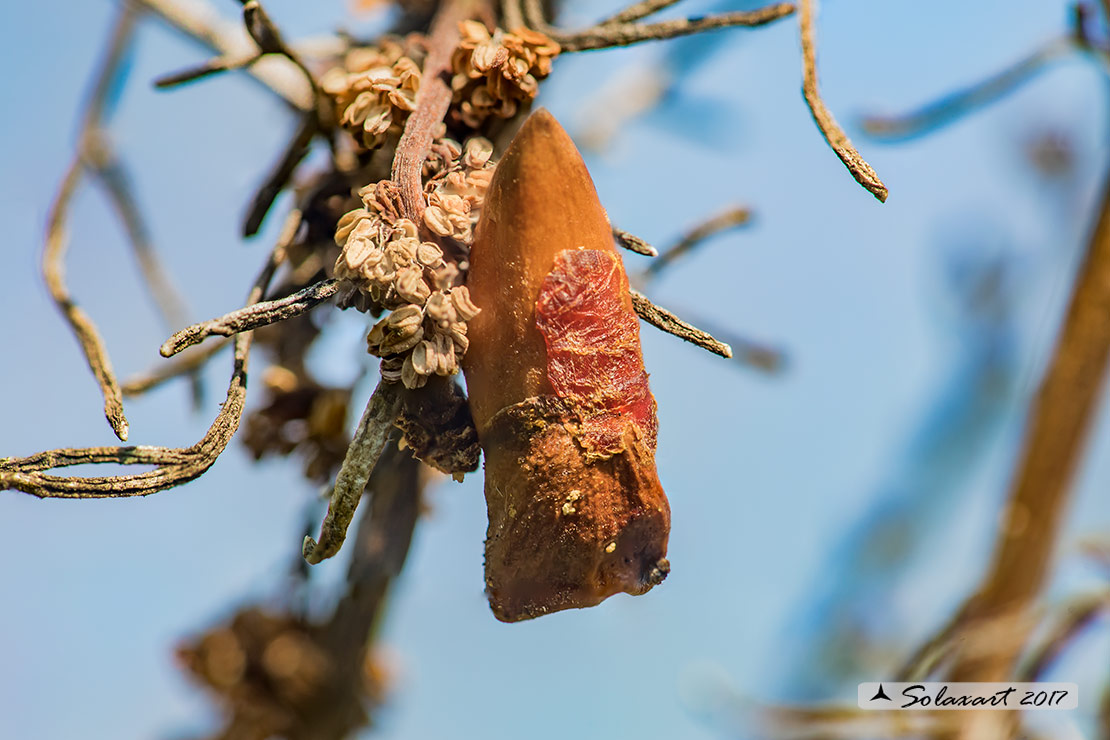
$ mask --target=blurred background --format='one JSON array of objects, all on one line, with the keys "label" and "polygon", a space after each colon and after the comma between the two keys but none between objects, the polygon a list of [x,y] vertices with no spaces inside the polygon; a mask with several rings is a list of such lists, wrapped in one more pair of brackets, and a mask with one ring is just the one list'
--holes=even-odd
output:
[{"label": "blurred background", "polygon": [[[612,222],[662,247],[731,205],[751,208],[752,223],[712,239],[650,281],[651,298],[699,324],[783,350],[785,362],[774,374],[717,358],[645,326],[643,348],[660,414],[658,467],[672,505],[671,576],[650,594],[507,626],[493,619],[483,594],[482,545],[486,527],[481,473],[431,485],[405,570],[393,589],[378,641],[387,697],[366,734],[389,738],[750,737],[770,705],[854,703],[857,682],[887,679],[974,588],[987,565],[1031,398],[1047,361],[1095,210],[1107,158],[1106,72],[1080,53],[1064,57],[1003,99],[922,138],[880,143],[859,130],[862,115],[908,111],[1005,68],[1070,27],[1066,2],[940,0],[930,3],[823,3],[818,23],[818,59],[824,99],[891,190],[885,205],[857,186],[816,131],[802,96],[797,21],[559,58],[539,98],[579,141]],[[142,500],[42,501],[18,492],[0,492],[0,736],[15,738],[196,737],[219,727],[219,713],[175,666],[174,647],[249,603],[279,603],[297,561],[304,529],[324,512],[297,459],[255,463],[238,439],[202,479]],[[95,384],[43,285],[38,265],[46,214],[72,153],[88,84],[116,12],[115,2],[7,3],[0,11],[3,107],[0,123],[0,218],[7,230],[0,330],[0,455],[23,456],[54,447],[113,444]],[[163,259],[197,321],[239,307],[281,220],[272,217],[255,240],[238,238],[245,203],[296,125],[285,108],[245,75],[232,73],[165,93],[152,89],[153,77],[201,62],[208,54],[151,18],[142,23],[109,128]],[[98,323],[121,378],[153,366],[168,332],[151,308],[118,223],[98,188],[83,188],[72,211],[67,272],[73,295]],[[1110,536],[1110,419],[1103,409],[1096,417],[1062,534],[1045,603],[1056,604],[1107,585],[1108,563],[1091,556]],[[204,407],[192,410],[186,380],[127,403],[132,443],[187,446],[203,436],[222,399],[231,358],[225,352],[206,366]],[[1053,714],[1051,737],[1096,737],[1096,709],[1108,677],[1110,634],[1105,618],[1079,635],[1047,677],[1080,685],[1080,712]],[[359,408],[377,380],[363,341],[367,317],[348,311],[335,316],[310,359],[319,379],[343,385],[360,376],[353,405]],[[369,36],[389,19],[377,10],[353,14],[348,0],[269,1],[266,8],[290,38],[348,29]],[[310,598],[327,601],[344,576],[344,557],[313,567]],[[559,24],[582,27],[621,5],[568,0]],[[748,7],[741,3],[683,2],[666,17]],[[238,4],[217,0],[213,4],[234,20]],[[645,269],[648,259],[628,254],[629,271]]]}]

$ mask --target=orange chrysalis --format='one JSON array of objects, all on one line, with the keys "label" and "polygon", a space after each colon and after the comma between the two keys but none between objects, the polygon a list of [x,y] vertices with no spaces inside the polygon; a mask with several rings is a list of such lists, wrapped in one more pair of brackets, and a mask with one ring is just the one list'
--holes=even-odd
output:
[{"label": "orange chrysalis", "polygon": [[655,470],[656,408],[642,360],[638,321],[632,307],[627,276],[591,178],[572,140],[549,113],[540,109],[525,122],[496,168],[476,232],[467,284],[474,302],[484,310],[469,325],[470,348],[463,361],[472,412],[485,456],[485,490],[489,519],[486,544],[486,585],[491,606],[498,619],[513,622],[564,609],[592,606],[617,593],[642,594],[666,577],[670,509]]}]

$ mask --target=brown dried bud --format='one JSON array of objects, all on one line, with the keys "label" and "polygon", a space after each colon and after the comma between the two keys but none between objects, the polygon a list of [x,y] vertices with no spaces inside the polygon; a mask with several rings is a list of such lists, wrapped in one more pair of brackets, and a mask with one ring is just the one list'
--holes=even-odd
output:
[{"label": "brown dried bud", "polygon": [[526,121],[496,169],[476,231],[467,286],[482,311],[469,322],[470,349],[464,359],[471,409],[486,458],[486,493],[489,521],[486,545],[486,582],[492,610],[502,621],[518,621],[562,609],[591,606],[618,592],[642,594],[660,582],[670,568],[665,558],[671,512],[654,468],[655,411],[640,353],[638,320],[632,309],[627,277],[613,243],[609,224],[585,166],[571,139],[550,114],[540,109]]}]

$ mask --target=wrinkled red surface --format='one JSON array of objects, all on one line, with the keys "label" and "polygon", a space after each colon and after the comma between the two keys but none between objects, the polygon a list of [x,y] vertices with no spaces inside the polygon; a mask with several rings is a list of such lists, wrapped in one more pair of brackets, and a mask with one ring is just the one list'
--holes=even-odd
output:
[{"label": "wrinkled red surface", "polygon": [[543,282],[536,306],[536,322],[545,340],[548,357],[547,377],[558,396],[576,409],[582,420],[579,440],[587,450],[604,455],[614,454],[622,449],[630,424],[637,427],[651,450],[655,449],[657,425],[655,400],[650,392],[640,346],[638,319],[627,299],[628,281],[619,256],[612,252],[589,249],[563,250],[557,255],[554,266]]}]

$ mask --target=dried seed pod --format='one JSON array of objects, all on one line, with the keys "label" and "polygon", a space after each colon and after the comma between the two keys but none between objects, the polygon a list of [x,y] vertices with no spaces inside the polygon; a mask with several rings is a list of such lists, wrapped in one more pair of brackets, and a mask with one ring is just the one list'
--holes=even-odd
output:
[{"label": "dried seed pod", "polygon": [[562,609],[591,606],[616,593],[642,594],[664,578],[670,567],[665,559],[670,509],[654,468],[655,403],[648,389],[627,278],[611,237],[611,230],[585,165],[568,135],[547,111],[540,110],[527,120],[495,170],[471,250],[466,300],[455,304],[461,317],[470,298],[483,310],[469,322],[470,347],[463,359],[472,413],[484,453],[489,524],[486,545],[486,582],[492,610],[503,621],[519,621]]}]

